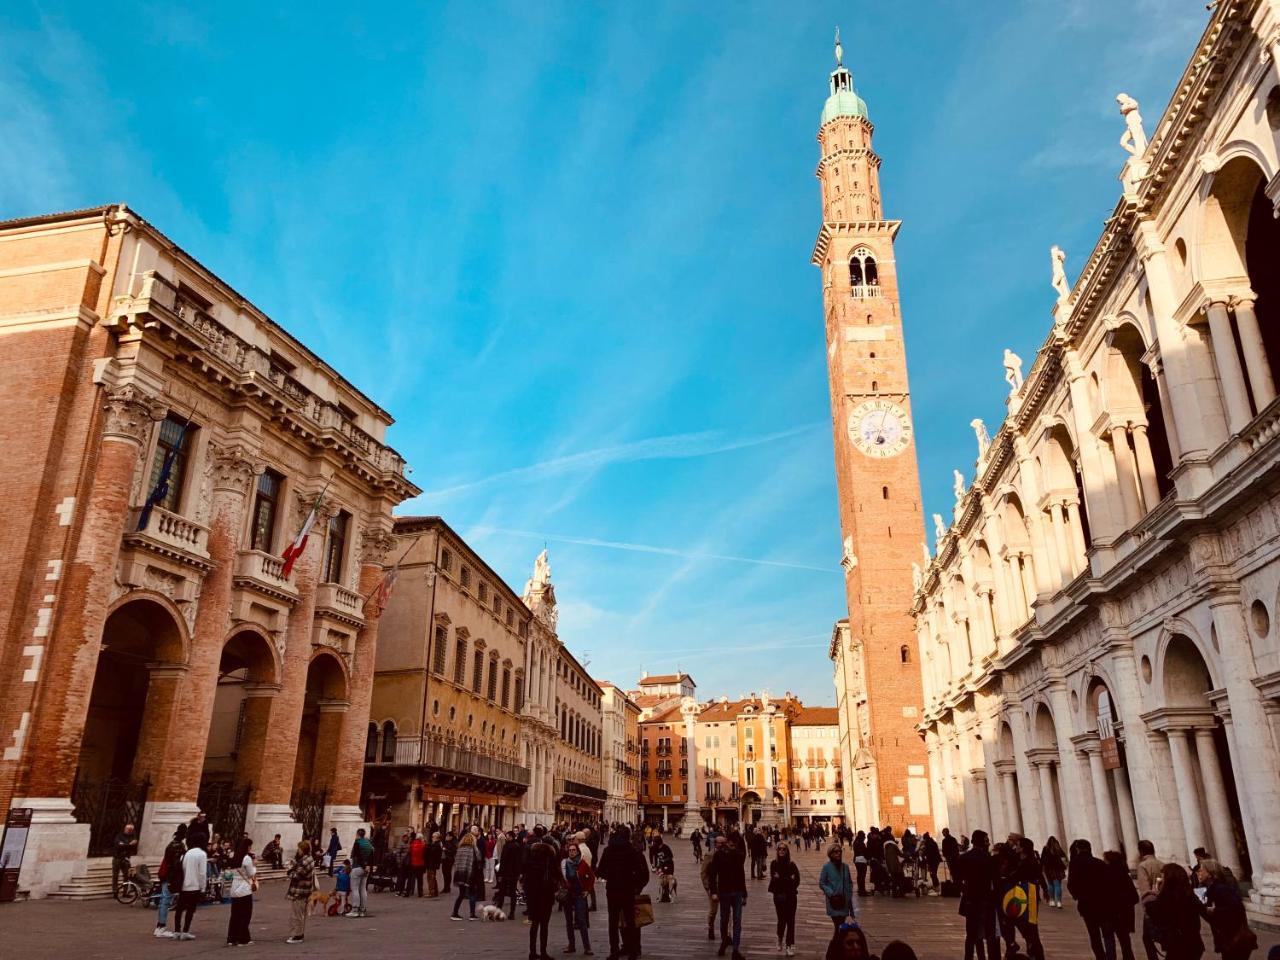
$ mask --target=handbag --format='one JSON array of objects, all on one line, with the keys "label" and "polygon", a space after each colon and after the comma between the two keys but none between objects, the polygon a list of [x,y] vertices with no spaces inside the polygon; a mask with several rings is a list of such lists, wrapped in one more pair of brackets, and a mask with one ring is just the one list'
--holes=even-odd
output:
[{"label": "handbag", "polygon": [[847,905],[843,894],[834,894],[829,897],[829,901],[832,908],[837,911],[840,911],[845,909]]},{"label": "handbag", "polygon": [[1246,954],[1258,948],[1257,936],[1247,923],[1242,923],[1237,930],[1222,946],[1221,954],[1234,953]]},{"label": "handbag", "polygon": [[641,894],[636,896],[634,904],[634,919],[636,927],[643,927],[654,923],[655,919],[652,901],[649,895],[645,894]]}]

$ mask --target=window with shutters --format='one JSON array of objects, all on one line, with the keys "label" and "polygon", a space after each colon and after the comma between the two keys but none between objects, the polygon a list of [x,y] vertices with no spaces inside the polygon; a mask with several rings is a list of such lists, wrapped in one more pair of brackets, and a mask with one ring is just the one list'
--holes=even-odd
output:
[{"label": "window with shutters", "polygon": [[433,671],[439,675],[443,675],[446,669],[447,655],[447,645],[448,631],[446,626],[439,625],[435,628],[433,656]]},{"label": "window with shutters", "polygon": [[489,665],[487,691],[487,698],[492,702],[497,700],[497,693],[498,681],[497,677],[498,671],[498,663],[496,658],[490,660]]},{"label": "window with shutters", "polygon": [[505,667],[502,672],[501,701],[501,706],[505,709],[509,708],[511,681],[511,671]]},{"label": "window with shutters", "polygon": [[472,691],[477,694],[480,694],[483,686],[485,658],[483,650],[476,650],[474,654],[472,682]]},{"label": "window with shutters", "polygon": [[455,641],[454,682],[460,686],[465,683],[465,675],[468,645],[466,640],[460,637]]}]

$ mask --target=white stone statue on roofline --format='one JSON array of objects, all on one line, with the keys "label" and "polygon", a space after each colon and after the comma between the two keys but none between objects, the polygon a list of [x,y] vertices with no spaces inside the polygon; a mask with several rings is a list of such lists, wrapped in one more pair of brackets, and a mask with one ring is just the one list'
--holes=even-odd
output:
[{"label": "white stone statue on roofline", "polygon": [[545,585],[550,582],[551,576],[547,550],[545,549],[536,557],[533,578],[533,582],[537,585]]},{"label": "white stone statue on roofline", "polygon": [[1141,157],[1146,151],[1148,144],[1138,103],[1135,99],[1122,92],[1118,94],[1116,98],[1121,113],[1126,122],[1126,129],[1119,142],[1122,148],[1131,155]]},{"label": "white stone statue on roofline", "polygon": [[1066,256],[1065,252],[1054,244],[1051,248],[1052,280],[1052,287],[1057,291],[1060,303],[1070,297],[1070,287],[1067,280],[1064,267]]},{"label": "white stone statue on roofline", "polygon": [[965,484],[964,477],[960,470],[956,469],[953,472],[953,492],[957,501],[963,498],[965,490]]},{"label": "white stone statue on roofline", "polygon": [[991,440],[984,422],[981,418],[974,418],[969,425],[974,430],[978,445],[978,457],[980,461],[985,457],[990,446]]},{"label": "white stone statue on roofline", "polygon": [[1023,383],[1021,358],[1010,349],[1004,348],[1003,361],[1006,381],[1010,384],[1010,394],[1015,393],[1020,389]]},{"label": "white stone statue on roofline", "polygon": [[923,584],[923,573],[919,564],[912,562],[911,566],[912,574],[913,592],[919,592]]},{"label": "white stone statue on roofline", "polygon": [[935,530],[935,538],[939,541],[945,537],[947,530],[946,526],[941,515],[935,512],[932,516]]},{"label": "white stone statue on roofline", "polygon": [[927,542],[922,542],[922,552],[923,566],[926,570],[930,566],[932,559]]}]

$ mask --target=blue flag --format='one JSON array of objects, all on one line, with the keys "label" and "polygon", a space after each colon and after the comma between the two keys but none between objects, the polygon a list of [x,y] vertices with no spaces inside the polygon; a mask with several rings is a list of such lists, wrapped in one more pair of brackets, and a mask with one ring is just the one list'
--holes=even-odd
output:
[{"label": "blue flag", "polygon": [[143,531],[148,525],[153,508],[168,496],[172,471],[178,455],[181,451],[190,420],[188,419],[182,426],[176,442],[166,455],[159,476],[144,505],[140,512],[137,527],[137,531]]}]

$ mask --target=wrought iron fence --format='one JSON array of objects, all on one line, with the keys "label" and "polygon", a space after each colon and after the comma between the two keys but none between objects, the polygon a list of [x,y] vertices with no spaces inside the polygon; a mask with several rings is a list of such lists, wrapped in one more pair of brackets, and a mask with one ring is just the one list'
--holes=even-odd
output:
[{"label": "wrought iron fence", "polygon": [[206,813],[211,832],[236,842],[245,830],[251,786],[238,786],[228,781],[211,781],[201,785],[197,799],[197,806]]},{"label": "wrought iron fence", "polygon": [[131,823],[135,826],[136,836],[141,834],[141,822],[150,785],[149,781],[124,781],[113,779],[98,782],[82,781],[77,779],[71,790],[75,821],[90,825],[89,857],[108,856],[113,853],[115,839],[125,825]]},{"label": "wrought iron fence", "polygon": [[290,801],[291,811],[293,819],[302,825],[304,838],[320,837],[323,826],[323,817],[327,799],[327,790],[299,790],[294,792]]}]

